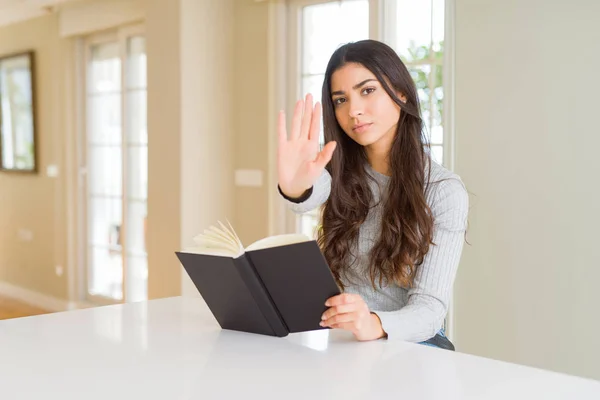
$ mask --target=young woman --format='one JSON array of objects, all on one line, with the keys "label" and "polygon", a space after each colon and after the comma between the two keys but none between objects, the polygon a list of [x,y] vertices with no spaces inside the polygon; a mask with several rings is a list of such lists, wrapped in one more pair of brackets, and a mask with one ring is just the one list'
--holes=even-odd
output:
[{"label": "young woman", "polygon": [[[296,104],[288,138],[283,110],[279,117],[278,179],[280,192],[294,212],[303,213],[323,205],[318,241],[343,294],[330,298],[326,304],[328,308],[322,317],[322,326],[351,331],[358,340],[399,339],[454,348],[445,339],[443,328],[451,292],[463,246],[468,214],[468,194],[460,178],[433,161],[427,151],[416,87],[406,67],[395,52],[384,43],[367,40],[344,45],[334,52],[327,66],[322,92],[322,106],[317,102],[314,107],[311,94]],[[322,112],[326,146],[319,151],[318,139]]]}]

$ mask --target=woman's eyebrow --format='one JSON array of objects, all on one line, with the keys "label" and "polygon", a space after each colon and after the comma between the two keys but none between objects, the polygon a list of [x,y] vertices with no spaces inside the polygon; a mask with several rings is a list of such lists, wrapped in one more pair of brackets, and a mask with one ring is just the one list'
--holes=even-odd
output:
[{"label": "woman's eyebrow", "polygon": [[[377,80],[373,78],[369,78],[353,86],[354,91],[355,90],[359,88],[368,82],[372,81],[376,81]],[[334,95],[342,95],[345,93],[342,91],[335,91],[331,93],[332,97]]]}]

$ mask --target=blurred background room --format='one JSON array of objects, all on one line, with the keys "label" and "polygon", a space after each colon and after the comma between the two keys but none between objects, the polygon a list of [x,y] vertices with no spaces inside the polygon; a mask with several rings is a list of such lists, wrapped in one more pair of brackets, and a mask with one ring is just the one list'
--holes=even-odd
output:
[{"label": "blurred background room", "polygon": [[[597,241],[600,222],[600,131],[597,125],[600,87],[600,2],[593,0],[87,0],[0,0],[0,320],[175,296],[199,296],[173,253],[191,244],[193,236],[220,220],[229,219],[245,245],[268,235],[292,232],[314,234],[318,213],[296,216],[287,211],[276,189],[276,120],[279,109],[291,110],[295,101],[310,91],[320,101],[323,76],[329,56],[342,43],[370,38],[391,44],[409,68],[417,84],[432,157],[462,177],[470,193],[468,244],[464,248],[447,325],[458,351],[600,380],[600,290],[600,254]],[[104,321],[112,335],[118,337],[123,321]]]}]

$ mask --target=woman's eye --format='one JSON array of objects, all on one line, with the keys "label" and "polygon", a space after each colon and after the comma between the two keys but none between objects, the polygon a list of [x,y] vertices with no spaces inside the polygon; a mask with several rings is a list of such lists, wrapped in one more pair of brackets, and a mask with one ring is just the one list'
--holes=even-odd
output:
[{"label": "woman's eye", "polygon": [[363,89],[363,94],[369,94],[373,92],[374,90],[375,92],[375,88],[370,87],[368,88]]},{"label": "woman's eye", "polygon": [[333,100],[335,106],[341,105],[341,104],[346,101],[345,100],[344,98],[337,98]]}]

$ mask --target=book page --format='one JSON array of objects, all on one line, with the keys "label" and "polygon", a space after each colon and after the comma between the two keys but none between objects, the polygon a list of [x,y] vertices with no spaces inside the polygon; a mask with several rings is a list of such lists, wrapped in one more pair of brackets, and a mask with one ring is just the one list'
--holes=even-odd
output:
[{"label": "book page", "polygon": [[220,228],[213,226],[211,226],[202,233],[195,236],[193,240],[196,246],[185,249],[184,252],[191,253],[228,256],[235,257],[244,252],[242,244],[239,238],[229,223],[229,228],[227,227],[219,221]]},{"label": "book page", "polygon": [[195,236],[193,239],[195,246],[184,249],[183,252],[200,254],[224,256],[229,256],[235,258],[247,251],[263,249],[310,241],[309,237],[303,234],[286,234],[273,236],[261,239],[253,243],[244,249],[241,241],[233,229],[230,223],[227,221],[228,226],[225,226],[222,222],[218,221],[219,227],[211,226],[202,233]]},{"label": "book page", "polygon": [[303,234],[285,234],[273,236],[258,240],[247,247],[245,251],[250,251],[275,247],[297,243],[307,242],[312,240],[307,236]]},{"label": "book page", "polygon": [[227,257],[234,258],[239,255],[235,253],[230,250],[221,248],[208,247],[198,246],[194,246],[185,248],[180,252],[185,253],[196,254],[211,255]]}]

